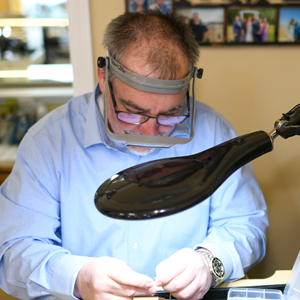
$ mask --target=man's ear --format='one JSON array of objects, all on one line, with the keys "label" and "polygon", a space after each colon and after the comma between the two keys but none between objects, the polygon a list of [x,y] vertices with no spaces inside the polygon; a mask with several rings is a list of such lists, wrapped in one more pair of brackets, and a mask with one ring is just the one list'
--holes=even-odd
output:
[{"label": "man's ear", "polygon": [[105,69],[103,68],[98,68],[98,72],[97,70],[98,76],[99,89],[100,88],[102,94],[104,94],[105,88]]}]

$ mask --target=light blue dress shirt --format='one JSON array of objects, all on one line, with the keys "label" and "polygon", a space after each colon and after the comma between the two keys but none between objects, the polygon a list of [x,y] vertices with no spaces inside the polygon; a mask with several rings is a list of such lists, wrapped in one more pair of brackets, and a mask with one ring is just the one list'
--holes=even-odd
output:
[{"label": "light blue dress shirt", "polygon": [[[249,164],[235,172],[211,197],[198,205],[175,215],[157,219],[140,221],[128,221],[111,219],[98,212],[94,204],[94,195],[97,189],[107,178],[124,169],[154,159],[194,154],[235,137],[236,133],[229,122],[208,106],[196,102],[195,138],[187,145],[178,145],[168,149],[156,150],[147,156],[142,157],[129,153],[120,145],[114,145],[105,134],[104,123],[97,101],[99,93],[98,85],[93,93],[77,97],[50,113],[31,128],[20,144],[17,160],[11,174],[0,188],[0,287],[6,292],[24,300],[42,297],[42,299],[74,299],[73,292],[75,281],[80,269],[89,257],[111,256],[123,260],[134,270],[154,278],[157,264],[182,248],[201,246],[209,249],[222,260],[226,272],[225,277],[228,282],[243,277],[246,271],[264,258],[266,245],[266,230],[268,226],[267,208],[261,191]],[[189,122],[178,125],[172,136],[188,137]]]}]

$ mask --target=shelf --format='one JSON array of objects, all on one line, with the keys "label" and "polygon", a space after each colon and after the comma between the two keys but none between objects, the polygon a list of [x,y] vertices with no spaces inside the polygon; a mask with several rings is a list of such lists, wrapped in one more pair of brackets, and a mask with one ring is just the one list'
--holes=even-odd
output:
[{"label": "shelf", "polygon": [[5,165],[10,165],[14,163],[17,157],[17,155],[18,145],[11,145],[1,144],[0,147],[0,165],[4,166]]},{"label": "shelf", "polygon": [[58,102],[60,98],[69,98],[69,99],[73,97],[74,92],[72,87],[30,87],[28,88],[1,88],[0,91],[0,99],[13,98],[57,98]]}]

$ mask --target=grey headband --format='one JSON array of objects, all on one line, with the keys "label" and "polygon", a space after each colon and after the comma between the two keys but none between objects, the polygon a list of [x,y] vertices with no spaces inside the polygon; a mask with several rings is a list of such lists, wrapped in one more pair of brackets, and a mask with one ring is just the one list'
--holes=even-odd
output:
[{"label": "grey headband", "polygon": [[122,81],[132,87],[143,91],[162,94],[176,94],[181,92],[187,89],[189,85],[190,81],[193,78],[194,72],[198,70],[195,67],[185,78],[178,80],[168,80],[156,79],[142,76],[132,72],[117,62],[116,60],[109,56],[107,57],[109,61],[108,68],[111,72],[114,75]]}]

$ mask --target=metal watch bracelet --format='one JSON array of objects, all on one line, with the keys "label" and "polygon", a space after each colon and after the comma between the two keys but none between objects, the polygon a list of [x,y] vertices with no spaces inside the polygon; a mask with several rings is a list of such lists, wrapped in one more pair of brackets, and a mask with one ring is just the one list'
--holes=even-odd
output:
[{"label": "metal watch bracelet", "polygon": [[203,255],[206,260],[209,270],[212,276],[212,285],[210,286],[214,287],[221,283],[223,281],[225,273],[224,265],[223,264],[219,258],[215,257],[210,253],[205,251],[200,248],[194,250],[202,255]]}]

